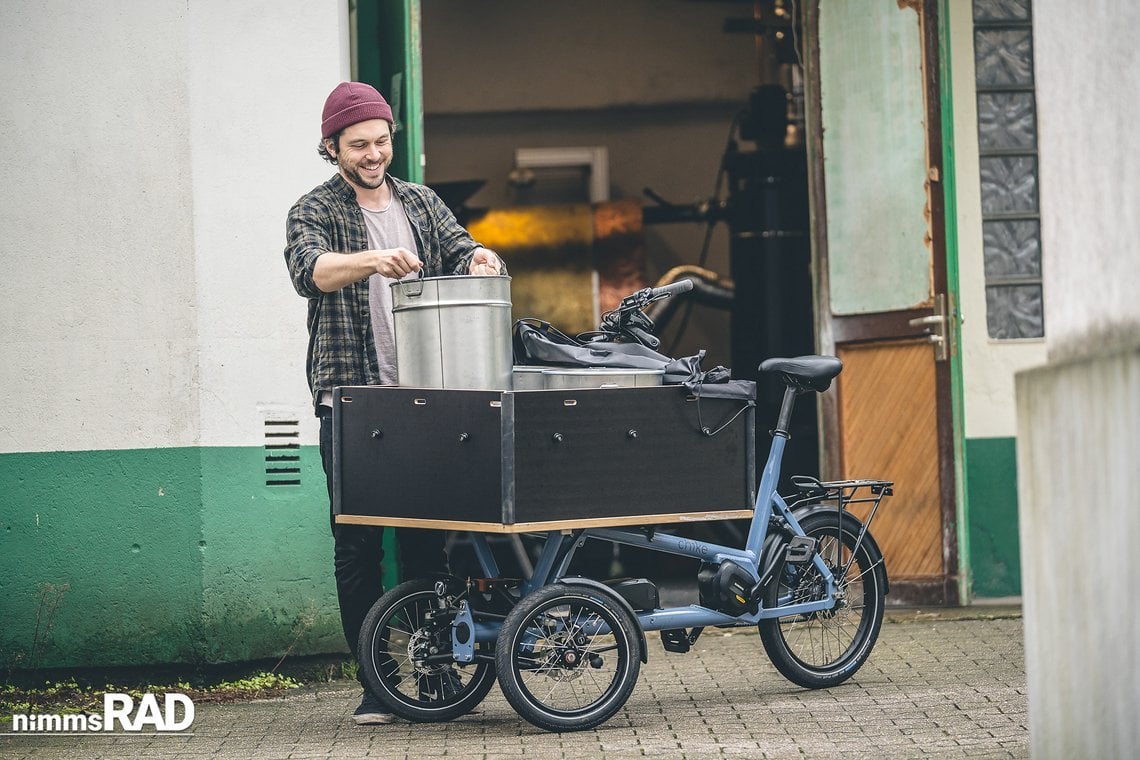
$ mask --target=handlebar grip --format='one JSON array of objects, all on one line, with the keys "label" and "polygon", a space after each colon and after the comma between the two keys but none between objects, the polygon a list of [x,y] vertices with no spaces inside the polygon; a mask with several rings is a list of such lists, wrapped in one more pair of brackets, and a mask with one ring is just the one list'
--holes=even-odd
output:
[{"label": "handlebar grip", "polygon": [[694,284],[691,279],[684,279],[663,287],[651,289],[650,298],[655,300],[659,298],[663,298],[668,297],[693,290]]}]

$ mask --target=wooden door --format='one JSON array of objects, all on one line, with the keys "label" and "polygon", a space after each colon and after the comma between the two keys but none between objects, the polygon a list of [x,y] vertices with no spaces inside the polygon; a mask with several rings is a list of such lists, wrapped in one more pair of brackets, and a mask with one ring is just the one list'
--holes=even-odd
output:
[{"label": "wooden door", "polygon": [[953,341],[946,333],[953,310],[948,297],[941,177],[941,124],[937,0],[816,0],[808,6],[806,22],[811,43],[808,66],[812,174],[813,240],[815,253],[821,352],[839,355],[845,366],[834,393],[823,395],[824,469],[831,478],[886,478],[895,482],[894,495],[879,511],[870,529],[885,554],[893,604],[958,604],[953,438],[949,359]]}]

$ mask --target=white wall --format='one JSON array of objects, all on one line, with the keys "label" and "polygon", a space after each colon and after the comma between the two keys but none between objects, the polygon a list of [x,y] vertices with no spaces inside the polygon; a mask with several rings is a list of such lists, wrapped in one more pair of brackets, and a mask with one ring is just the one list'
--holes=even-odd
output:
[{"label": "white wall", "polygon": [[1129,601],[1140,580],[1140,497],[1132,481],[1140,457],[1140,306],[1135,295],[1140,278],[1140,194],[1133,157],[1140,151],[1140,103],[1136,98],[1140,67],[1133,34],[1140,25],[1140,5],[1102,2],[1085,3],[1078,14],[1062,0],[1038,0],[1034,5],[1040,131],[1047,366],[1018,375],[1020,524],[1031,748],[1034,757],[1131,757],[1140,743],[1135,707],[1140,703],[1140,619]]},{"label": "white wall", "polygon": [[1026,668],[1032,757],[1039,758],[1134,758],[1140,743],[1140,647],[1140,619],[1131,601],[1140,578],[1136,548],[1140,538],[1140,503],[1133,480],[1140,454],[1140,335],[1136,335],[1138,349],[1080,362],[1052,365],[1018,376],[1018,407],[1022,419],[1018,457]]},{"label": "white wall", "polygon": [[6,2],[0,13],[0,128],[8,143],[0,158],[0,185],[3,189],[0,235],[5,272],[5,296],[0,301],[0,383],[8,399],[0,416],[0,452],[188,444],[197,437],[193,252],[189,121],[184,3],[104,3],[93,13],[66,2]]},{"label": "white wall", "polygon": [[0,6],[0,129],[10,143],[0,159],[0,234],[7,292],[0,302],[0,380],[8,399],[0,416],[0,452],[260,443],[262,405],[300,409],[306,436],[315,441],[304,376],[304,303],[290,288],[282,257],[285,212],[294,200],[331,173],[315,154],[323,98],[349,72],[345,4],[270,2],[106,2],[95,5],[20,1]]},{"label": "white wall", "polygon": [[323,102],[338,82],[349,78],[347,3],[265,0],[235,3],[224,0],[195,0],[188,25],[191,158],[194,212],[194,261],[197,284],[198,380],[202,389],[200,442],[204,445],[260,444],[265,413],[299,419],[306,442],[316,442],[316,427],[304,370],[307,335],[304,325],[307,303],[294,292],[284,264],[285,216],[291,204],[336,171],[316,154]]},{"label": "white wall", "polygon": [[[959,281],[965,429],[966,438],[1013,437],[1017,432],[1014,378],[1018,371],[1045,361],[1044,339],[996,340],[989,338],[987,329],[981,209],[972,9],[972,2],[949,2],[953,102]],[[1053,252],[1046,249],[1044,255],[1050,264]],[[1047,287],[1046,302],[1051,295]],[[1047,320],[1046,329],[1053,327]]]},{"label": "white wall", "polygon": [[1136,158],[1140,153],[1140,55],[1133,39],[1140,26],[1140,11],[1135,3],[1118,4],[1104,0],[1084,4],[1075,15],[1071,4],[1056,0],[1042,0],[1035,4],[1036,26],[1036,71],[1039,83],[1039,132],[1042,145],[1041,182],[1044,239],[1050,244],[1045,253],[1045,315],[1049,357],[1051,362],[1097,354],[1112,348],[1131,347],[1140,327],[1140,181]]}]

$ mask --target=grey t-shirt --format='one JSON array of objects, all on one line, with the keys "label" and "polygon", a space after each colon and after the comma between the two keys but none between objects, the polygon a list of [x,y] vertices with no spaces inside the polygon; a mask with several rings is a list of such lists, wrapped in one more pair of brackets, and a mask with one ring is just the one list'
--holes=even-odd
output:
[{"label": "grey t-shirt", "polygon": [[[379,370],[380,384],[385,385],[394,385],[398,383],[396,350],[393,324],[391,283],[395,280],[379,274],[373,274],[369,279],[369,307]],[[377,212],[361,207],[366,225],[368,242],[370,249],[387,249],[403,247],[415,253],[417,249],[411,226],[402,203],[393,191],[388,207]]]}]

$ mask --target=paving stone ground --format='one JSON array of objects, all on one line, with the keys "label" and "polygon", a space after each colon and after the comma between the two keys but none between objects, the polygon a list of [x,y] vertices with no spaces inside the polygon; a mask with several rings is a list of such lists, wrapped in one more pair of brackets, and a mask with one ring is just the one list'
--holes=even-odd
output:
[{"label": "paving stone ground", "polygon": [[[450,723],[356,727],[350,718],[360,694],[347,682],[305,689],[278,700],[198,707],[191,735],[0,736],[0,757],[23,758],[420,758],[432,756],[474,758],[617,758],[655,756],[671,758],[898,758],[1029,757],[1029,742],[1022,625],[1018,610],[890,612],[871,658],[853,679],[834,689],[809,691],[786,682],[768,661],[755,630],[708,631],[687,655],[665,653],[655,635],[649,637],[649,660],[625,709],[596,730],[565,734],[546,733],[521,720],[495,688],[477,712]],[[8,720],[0,720],[0,731],[9,731]]]}]

